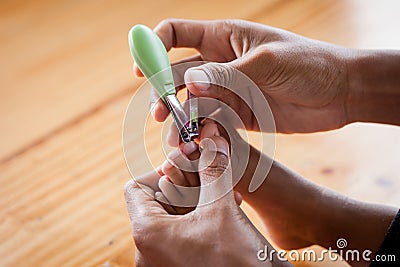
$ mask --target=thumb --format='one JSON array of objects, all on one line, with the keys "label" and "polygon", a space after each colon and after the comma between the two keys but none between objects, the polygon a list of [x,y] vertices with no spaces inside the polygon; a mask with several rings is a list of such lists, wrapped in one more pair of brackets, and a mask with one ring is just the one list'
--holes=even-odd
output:
[{"label": "thumb", "polygon": [[227,89],[234,91],[242,89],[249,86],[248,79],[249,78],[256,83],[263,77],[263,73],[265,70],[265,61],[263,66],[258,52],[256,50],[255,52],[247,54],[242,57],[227,63],[207,63],[198,67],[191,68],[186,71],[184,77],[185,82],[190,92],[199,97],[222,98],[229,92]]},{"label": "thumb", "polygon": [[202,206],[217,201],[225,202],[225,206],[236,206],[234,194],[232,190],[233,187],[232,182],[232,174],[229,156],[229,146],[226,140],[220,136],[213,136],[211,137],[203,138],[200,143],[201,155],[199,161],[199,176],[201,185],[198,206]]}]

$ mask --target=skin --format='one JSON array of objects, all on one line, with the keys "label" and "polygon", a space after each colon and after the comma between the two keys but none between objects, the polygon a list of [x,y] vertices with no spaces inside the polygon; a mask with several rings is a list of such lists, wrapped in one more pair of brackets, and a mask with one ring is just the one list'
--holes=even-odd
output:
[{"label": "skin", "polygon": [[[176,77],[178,81],[184,79],[188,89],[196,96],[216,98],[232,107],[240,116],[247,129],[258,130],[252,111],[255,107],[246,106],[234,93],[212,83],[229,85],[235,81],[231,69],[239,70],[256,83],[268,101],[275,119],[277,133],[303,133],[336,129],[353,122],[360,121],[378,122],[399,125],[400,115],[396,110],[400,103],[398,85],[400,81],[400,51],[392,50],[362,50],[346,48],[300,36],[290,32],[260,24],[239,20],[197,21],[174,19],[169,19],[161,22],[154,30],[167,49],[185,47],[197,49],[199,55],[185,59],[174,64],[196,60],[215,62],[189,69],[183,77]],[[150,98],[152,114],[159,121],[164,121],[169,112],[154,90]],[[134,65],[135,74],[142,76],[140,70]]]},{"label": "skin", "polygon": [[[234,80],[230,75],[232,68],[242,71],[256,83],[269,103],[275,119],[277,131],[283,133],[303,133],[336,129],[353,122],[374,122],[400,125],[399,107],[400,101],[398,86],[400,82],[400,52],[391,50],[359,50],[345,48],[313,40],[282,30],[250,22],[234,20],[214,21],[193,21],[171,19],[162,22],[154,29],[168,50],[174,47],[189,47],[197,49],[200,55],[182,61],[203,60],[213,62],[188,70],[180,79],[184,79],[189,90],[195,95],[215,98],[226,103],[238,113],[248,130],[259,130],[252,112],[256,108],[245,105],[236,95],[214,83],[229,85]],[[274,161],[266,180],[256,192],[250,194],[247,189],[258,159],[268,162],[272,160],[250,147],[249,163],[244,174],[236,188],[236,200],[244,199],[259,213],[268,231],[268,237],[279,246],[286,249],[300,248],[313,244],[318,244],[325,247],[336,247],[336,240],[344,236],[353,249],[369,249],[376,253],[397,210],[397,208],[360,202],[349,198],[311,182]],[[157,197],[165,202],[174,197],[171,189],[173,185],[193,186],[199,178],[193,173],[183,172],[166,162],[161,168],[164,178],[160,180]],[[152,113],[156,120],[163,121],[168,115],[168,110],[153,91],[150,98]],[[163,203],[164,208],[174,214],[187,214],[193,212],[193,208],[174,207]],[[186,150],[187,158],[196,159],[196,148]],[[170,142],[178,146],[176,131],[171,130]],[[353,262],[353,266],[368,266],[368,262]],[[142,76],[135,65],[136,74]],[[215,132],[216,126],[208,126]],[[180,144],[180,151],[186,148]]]},{"label": "skin", "polygon": [[[275,258],[271,261],[262,262],[257,260],[257,252],[265,246],[272,247],[264,237],[258,232],[238,206],[232,188],[232,180],[230,168],[228,143],[222,137],[213,135],[203,135],[203,140],[208,139],[213,141],[218,149],[216,155],[210,146],[204,145],[200,156],[199,164],[205,167],[197,175],[202,186],[199,195],[199,204],[189,212],[180,215],[176,212],[172,215],[165,210],[166,204],[161,205],[155,198],[158,187],[151,185],[163,175],[162,171],[149,173],[127,183],[125,187],[125,196],[129,214],[132,222],[133,236],[137,249],[135,263],[137,267],[146,266],[291,266],[286,262],[281,262]],[[210,165],[203,165],[211,158]],[[211,184],[218,179],[219,184]]]},{"label": "skin", "polygon": [[[260,217],[268,233],[268,238],[281,248],[289,250],[302,248],[316,244],[326,248],[330,247],[336,249],[336,241],[340,238],[345,238],[349,245],[344,251],[348,249],[357,249],[361,251],[368,249],[375,253],[383,240],[390,224],[397,212],[398,208],[388,206],[362,202],[350,198],[308,180],[274,160],[270,171],[266,174],[266,179],[259,189],[252,193],[247,190],[259,159],[261,160],[260,164],[266,164],[272,160],[267,156],[262,154],[254,148],[250,147],[249,163],[246,168],[244,176],[234,188],[236,192],[240,193],[241,197],[253,207]],[[179,168],[179,159],[168,159],[176,163],[163,169],[168,175],[171,188],[175,185],[190,186],[190,182],[184,179],[175,179],[177,173],[189,179],[195,179],[192,173],[183,172]],[[161,189],[164,202],[177,197],[175,190],[165,190]],[[203,131],[210,132],[219,132],[218,127],[214,122],[209,122]],[[369,266],[370,262],[364,261],[349,262],[354,266]],[[186,212],[188,208],[182,209],[175,207],[173,213]],[[245,146],[246,142],[235,140]],[[368,220],[368,224],[359,223]]]}]

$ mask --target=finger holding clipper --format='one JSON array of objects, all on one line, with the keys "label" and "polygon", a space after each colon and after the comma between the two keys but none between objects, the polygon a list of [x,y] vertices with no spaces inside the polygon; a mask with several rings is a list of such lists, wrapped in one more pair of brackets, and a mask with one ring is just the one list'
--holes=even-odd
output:
[{"label": "finger holding clipper", "polygon": [[152,116],[157,122],[161,122],[165,121],[168,116],[170,112],[169,110],[165,104],[162,100],[157,92],[153,87],[150,92],[149,103],[150,101],[150,111]]}]

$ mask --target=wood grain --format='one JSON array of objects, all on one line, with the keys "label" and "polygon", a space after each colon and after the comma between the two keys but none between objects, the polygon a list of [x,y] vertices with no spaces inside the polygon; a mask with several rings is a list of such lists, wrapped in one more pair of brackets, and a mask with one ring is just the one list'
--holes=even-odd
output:
[{"label": "wood grain", "polygon": [[[247,1],[203,1],[161,0],[154,4],[147,1],[96,1],[2,0],[0,4],[0,104],[1,137],[0,142],[0,266],[133,266],[134,247],[130,234],[130,227],[122,192],[123,185],[129,178],[122,153],[121,138],[123,116],[131,96],[143,80],[134,78],[126,38],[129,28],[139,22],[154,26],[163,18],[172,17],[200,19],[243,18],[284,28],[310,37],[351,47],[378,48],[400,48],[398,1],[347,0]],[[276,158],[308,178],[358,199],[400,206],[400,181],[398,171],[400,152],[400,130],[395,127],[366,124],[355,124],[333,132],[304,135],[277,136]],[[148,135],[148,149],[155,161],[162,162],[163,156],[156,153],[159,144],[158,125],[153,135]],[[192,54],[191,50],[174,51],[170,54],[173,60]],[[259,228],[263,231],[255,214],[247,205],[244,209]],[[327,263],[312,264],[303,262],[297,266],[328,266]],[[147,109],[147,104],[137,108]]]},{"label": "wood grain", "polygon": [[[124,92],[132,91],[139,84],[139,80],[133,80],[132,64],[127,43],[127,34],[131,26],[137,23],[144,23],[152,27],[164,18],[177,17],[212,19],[227,17],[248,17],[260,7],[267,7],[270,3],[259,0],[249,5],[237,0],[227,5],[224,1],[194,2],[188,5],[186,1],[172,0],[157,1],[157,9],[153,5],[137,1],[88,1],[35,1],[29,2],[1,1],[0,6],[0,48],[2,61],[8,63],[1,66],[0,73],[2,84],[0,91],[0,98],[4,100],[0,106],[2,134],[0,145],[0,158],[10,156],[40,139],[79,116],[88,113],[95,107],[103,105],[107,100]],[[214,10],[223,10],[224,15],[209,10],[212,4]],[[176,59],[178,54],[171,57]]]}]

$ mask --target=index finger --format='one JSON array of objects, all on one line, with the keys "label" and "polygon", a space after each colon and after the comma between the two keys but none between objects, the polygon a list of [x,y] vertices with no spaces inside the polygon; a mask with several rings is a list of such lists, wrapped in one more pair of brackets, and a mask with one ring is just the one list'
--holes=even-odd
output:
[{"label": "index finger", "polygon": [[[154,31],[162,41],[167,51],[174,47],[182,47],[193,48],[198,49],[202,42],[206,26],[211,22],[207,21],[202,21],[179,19],[165,19],[158,24],[154,29]],[[143,77],[143,75],[135,62],[134,64],[134,71],[137,76]],[[199,59],[198,55],[196,58]]]},{"label": "index finger", "polygon": [[201,44],[203,36],[204,36],[205,28],[210,21],[202,21],[179,19],[167,19],[160,22],[154,29],[154,31],[159,37],[168,51],[173,47],[179,47],[198,48]]},{"label": "index finger", "polygon": [[[185,73],[188,68],[200,66],[202,63],[202,61],[197,61],[202,58],[198,55],[190,57],[183,60],[181,60],[172,64],[172,71],[175,85],[176,93],[186,87],[185,83],[184,78]],[[155,120],[159,122],[163,122],[167,117],[169,113],[169,110],[165,104],[160,97],[156,90],[153,87],[150,92],[150,110],[152,115]]]}]

